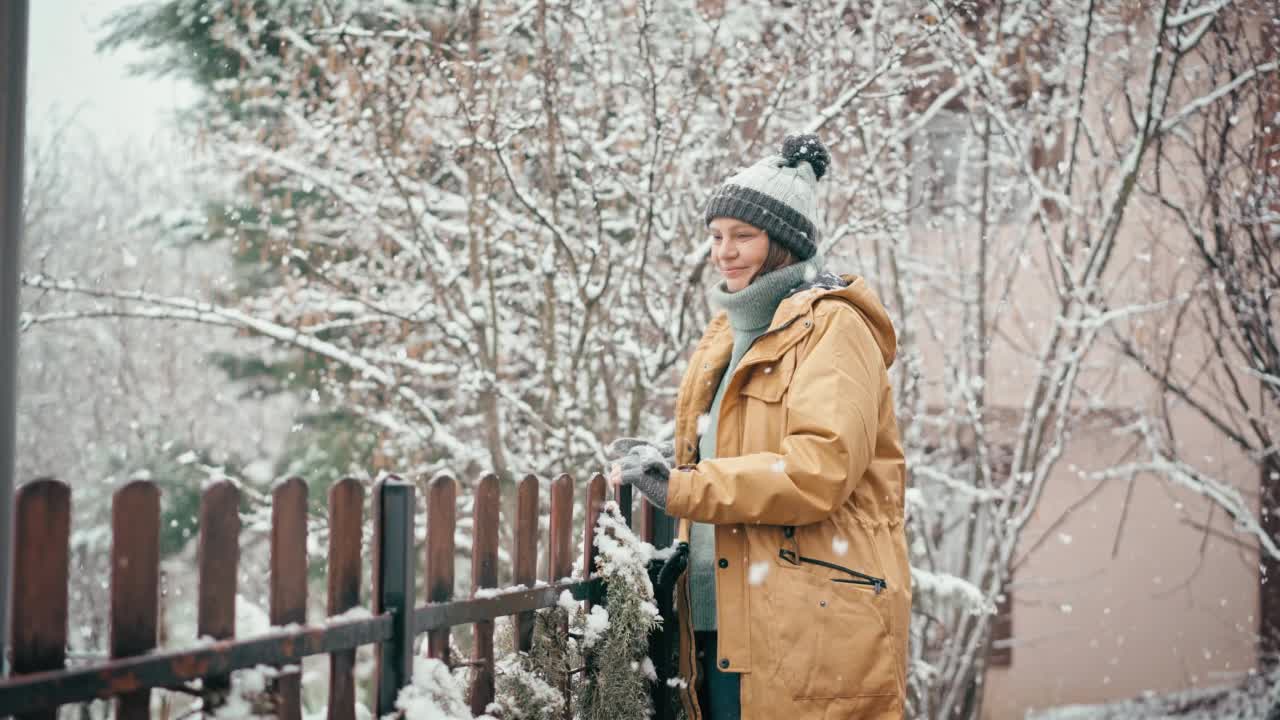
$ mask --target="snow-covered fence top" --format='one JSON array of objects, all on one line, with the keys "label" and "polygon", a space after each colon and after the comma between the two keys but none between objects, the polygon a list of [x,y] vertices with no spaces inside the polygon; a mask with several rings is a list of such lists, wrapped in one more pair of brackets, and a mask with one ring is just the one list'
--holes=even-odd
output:
[{"label": "snow-covered fence top", "polygon": [[[270,541],[270,631],[247,638],[236,638],[236,595],[240,548],[240,491],[232,481],[220,480],[204,488],[199,511],[197,637],[178,650],[156,651],[159,608],[160,489],[150,481],[132,481],[113,494],[110,596],[111,658],[69,669],[66,665],[71,498],[69,485],[49,478],[23,484],[16,496],[11,676],[0,679],[0,716],[55,718],[59,704],[115,697],[117,718],[148,718],[151,688],[176,689],[199,696],[206,711],[224,703],[232,690],[231,672],[260,666],[277,667],[266,698],[273,714],[282,718],[301,718],[299,665],[302,658],[323,653],[330,656],[328,718],[356,718],[355,650],[376,643],[375,710],[378,717],[393,712],[397,692],[411,680],[416,635],[427,633],[427,656],[476,668],[467,698],[479,714],[494,698],[494,619],[514,615],[517,648],[528,651],[535,610],[556,606],[564,590],[589,603],[602,595],[601,579],[591,577],[595,552],[592,531],[605,500],[605,480],[597,473],[585,486],[582,577],[573,578],[573,478],[564,474],[552,482],[545,581],[537,580],[538,480],[531,476],[518,483],[513,548],[513,588],[497,589],[500,490],[496,475],[481,477],[474,492],[471,598],[454,600],[454,576],[457,482],[445,474],[430,480],[427,500],[424,605],[415,604],[415,486],[391,476],[375,484],[371,500],[373,584],[368,611],[359,607],[365,495],[361,482],[348,477],[329,488],[327,618],[307,624],[307,484],[297,477],[281,482],[273,490]],[[469,661],[450,658],[450,627],[473,623],[473,655]]]}]

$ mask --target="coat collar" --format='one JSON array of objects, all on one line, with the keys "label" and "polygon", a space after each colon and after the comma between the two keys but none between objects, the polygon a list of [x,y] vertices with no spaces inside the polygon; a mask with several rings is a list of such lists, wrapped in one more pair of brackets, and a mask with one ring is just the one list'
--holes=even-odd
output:
[{"label": "coat collar", "polygon": [[[853,275],[833,275],[825,272],[781,301],[767,330],[756,343],[766,343],[780,349],[789,346],[790,333],[782,337],[784,330],[790,329],[800,318],[811,313],[818,302],[827,299],[839,299],[855,308],[864,318],[881,351],[886,367],[891,367],[896,357],[896,334],[887,312],[879,299],[863,278]],[[724,312],[719,312],[709,322],[700,345],[710,351],[706,358],[713,364],[727,365],[733,341],[733,331]],[[794,331],[800,335],[807,330],[802,326]],[[766,355],[771,354],[767,348],[762,348]]]},{"label": "coat collar", "polygon": [[[825,274],[814,281],[801,286],[780,302],[765,334],[771,334],[791,325],[802,316],[808,314],[817,301],[828,296],[842,297],[852,301],[853,296],[849,291],[856,284],[862,285],[861,279],[852,275],[837,276]],[[726,343],[732,344],[733,334],[726,312],[720,311],[711,319],[703,336],[709,344],[718,345]],[[846,285],[838,287],[829,282],[819,282],[825,278],[837,278]]]}]

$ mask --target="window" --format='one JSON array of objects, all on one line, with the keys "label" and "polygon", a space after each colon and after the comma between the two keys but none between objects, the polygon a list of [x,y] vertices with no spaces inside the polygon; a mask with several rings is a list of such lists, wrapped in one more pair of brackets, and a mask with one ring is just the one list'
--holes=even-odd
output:
[{"label": "window", "polygon": [[[984,127],[966,112],[945,110],[937,113],[910,141],[911,166],[909,203],[912,225],[946,225],[976,224],[981,218],[984,156],[990,165],[988,203],[990,219],[997,223],[1015,222],[1027,216],[1031,194],[1029,184],[1014,148],[1025,146],[1020,140],[1011,144],[999,128],[992,126],[984,154]],[[1026,143],[1035,159],[1042,154],[1037,143]]]}]

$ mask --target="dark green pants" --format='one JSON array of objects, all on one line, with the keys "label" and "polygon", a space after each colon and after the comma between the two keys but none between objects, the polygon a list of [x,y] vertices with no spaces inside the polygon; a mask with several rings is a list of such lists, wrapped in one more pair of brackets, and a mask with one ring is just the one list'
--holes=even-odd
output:
[{"label": "dark green pants", "polygon": [[695,633],[695,642],[703,681],[697,691],[697,696],[703,717],[707,720],[740,720],[741,715],[740,700],[740,674],[723,672],[718,667],[717,642],[717,633],[713,631],[700,631]]}]

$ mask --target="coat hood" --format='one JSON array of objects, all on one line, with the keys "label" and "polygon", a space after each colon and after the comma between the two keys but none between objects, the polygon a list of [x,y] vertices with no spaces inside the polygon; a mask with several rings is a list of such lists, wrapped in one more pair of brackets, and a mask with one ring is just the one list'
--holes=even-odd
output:
[{"label": "coat hood", "polygon": [[862,277],[854,275],[837,276],[830,273],[823,273],[800,287],[780,305],[774,320],[774,326],[785,324],[800,314],[809,310],[815,303],[829,299],[839,299],[851,305],[861,314],[878,346],[886,368],[891,367],[896,357],[896,333],[888,313],[879,298]]}]

